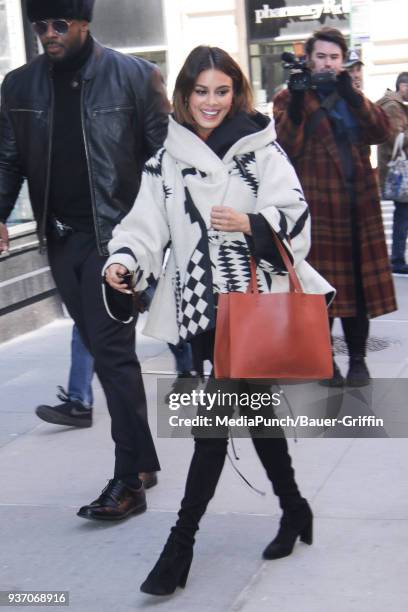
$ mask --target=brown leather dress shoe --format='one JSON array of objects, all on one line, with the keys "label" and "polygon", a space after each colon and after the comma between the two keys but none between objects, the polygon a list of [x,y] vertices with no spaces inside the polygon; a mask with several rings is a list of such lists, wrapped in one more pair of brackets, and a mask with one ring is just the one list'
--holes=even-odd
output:
[{"label": "brown leather dress shoe", "polygon": [[141,472],[137,475],[142,482],[145,490],[149,489],[157,485],[158,483],[157,472]]},{"label": "brown leather dress shoe", "polygon": [[80,517],[92,520],[109,520],[107,521],[121,520],[133,514],[139,514],[145,511],[147,507],[144,487],[143,485],[138,489],[132,489],[119,479],[111,479],[108,484],[102,492],[99,498],[88,505],[81,507],[77,514]]}]

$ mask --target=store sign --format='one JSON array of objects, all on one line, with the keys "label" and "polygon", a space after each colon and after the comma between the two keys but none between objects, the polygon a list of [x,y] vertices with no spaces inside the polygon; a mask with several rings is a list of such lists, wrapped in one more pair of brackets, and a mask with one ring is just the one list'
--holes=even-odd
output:
[{"label": "store sign", "polygon": [[254,11],[256,24],[262,24],[265,19],[287,19],[296,21],[299,20],[319,20],[324,15],[339,16],[349,14],[351,9],[351,0],[323,0],[323,2],[314,4],[307,5],[289,6],[277,8],[270,8],[269,4],[264,4],[263,7]]}]

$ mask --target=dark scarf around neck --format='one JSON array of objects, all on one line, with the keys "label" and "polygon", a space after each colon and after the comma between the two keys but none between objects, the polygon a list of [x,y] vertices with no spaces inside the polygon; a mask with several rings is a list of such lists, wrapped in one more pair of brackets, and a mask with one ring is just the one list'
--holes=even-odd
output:
[{"label": "dark scarf around neck", "polygon": [[57,62],[52,63],[53,69],[55,73],[77,72],[85,65],[92,53],[94,46],[94,41],[91,35],[88,33],[87,39],[82,46],[75,55],[69,57],[64,60]]},{"label": "dark scarf around neck", "polygon": [[215,128],[206,141],[207,146],[219,157],[222,159],[229,149],[238,141],[244,137],[262,131],[270,122],[270,118],[258,112],[251,114],[241,111],[229,118],[226,118],[219,126]]}]

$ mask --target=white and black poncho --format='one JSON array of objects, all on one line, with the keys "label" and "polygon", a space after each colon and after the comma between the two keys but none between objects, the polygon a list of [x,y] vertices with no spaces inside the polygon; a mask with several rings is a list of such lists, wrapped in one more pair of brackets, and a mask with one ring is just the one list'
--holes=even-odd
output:
[{"label": "white and black poncho", "polygon": [[[168,135],[163,147],[144,167],[141,187],[133,208],[114,230],[109,246],[110,256],[103,270],[113,263],[123,264],[134,275],[136,291],[143,291],[153,278],[159,281],[150,309],[144,333],[174,344],[181,339],[187,339],[215,327],[215,294],[227,291],[246,291],[250,274],[249,261],[251,240],[239,232],[225,233],[212,230],[210,226],[210,213],[213,206],[230,206],[241,212],[262,216],[278,235],[292,258],[304,290],[311,293],[330,294],[334,289],[304,260],[310,247],[310,221],[308,209],[298,178],[284,151],[277,143],[273,122],[256,132],[243,137],[233,144],[221,159],[194,133],[170,118]],[[276,264],[260,259],[257,272],[260,292],[283,292],[288,290],[288,279],[278,257]],[[163,268],[163,252],[170,242],[170,252]]]}]

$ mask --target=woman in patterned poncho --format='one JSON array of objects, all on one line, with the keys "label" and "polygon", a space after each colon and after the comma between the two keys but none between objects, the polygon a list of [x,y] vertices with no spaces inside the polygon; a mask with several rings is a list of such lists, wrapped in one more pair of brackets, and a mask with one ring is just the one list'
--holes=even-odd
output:
[{"label": "woman in patterned poncho", "polygon": [[[271,228],[276,232],[294,262],[305,292],[328,294],[333,291],[330,285],[304,261],[309,248],[310,223],[308,210],[299,181],[285,154],[276,142],[273,122],[253,110],[249,86],[239,67],[230,56],[219,48],[197,47],[188,57],[177,79],[174,97],[174,117],[170,119],[169,132],[163,148],[145,166],[141,189],[131,213],[116,227],[109,248],[111,255],[105,267],[106,281],[113,290],[130,293],[122,276],[131,272],[135,291],[142,291],[151,277],[160,279],[150,311],[145,333],[175,344],[181,338],[200,346],[203,358],[212,357],[217,296],[222,291],[246,291],[249,278],[249,258],[251,253],[257,261],[258,284],[261,292],[288,291],[288,278],[279,255],[273,246]],[[194,534],[218,483],[227,452],[227,437],[206,438],[195,436],[195,449],[177,522],[158,561],[141,588],[145,592],[158,595],[170,594],[179,586],[185,585],[193,554]],[[276,559],[290,554],[297,538],[312,544],[312,513],[307,502],[300,494],[296,483],[286,440],[281,429],[274,438],[253,438],[255,449],[278,497],[283,511],[279,533],[264,551],[264,558]],[[166,267],[162,273],[162,253],[169,240],[172,244]],[[217,384],[211,377],[207,389],[217,390]],[[236,383],[241,391],[249,385],[242,381]]]}]

